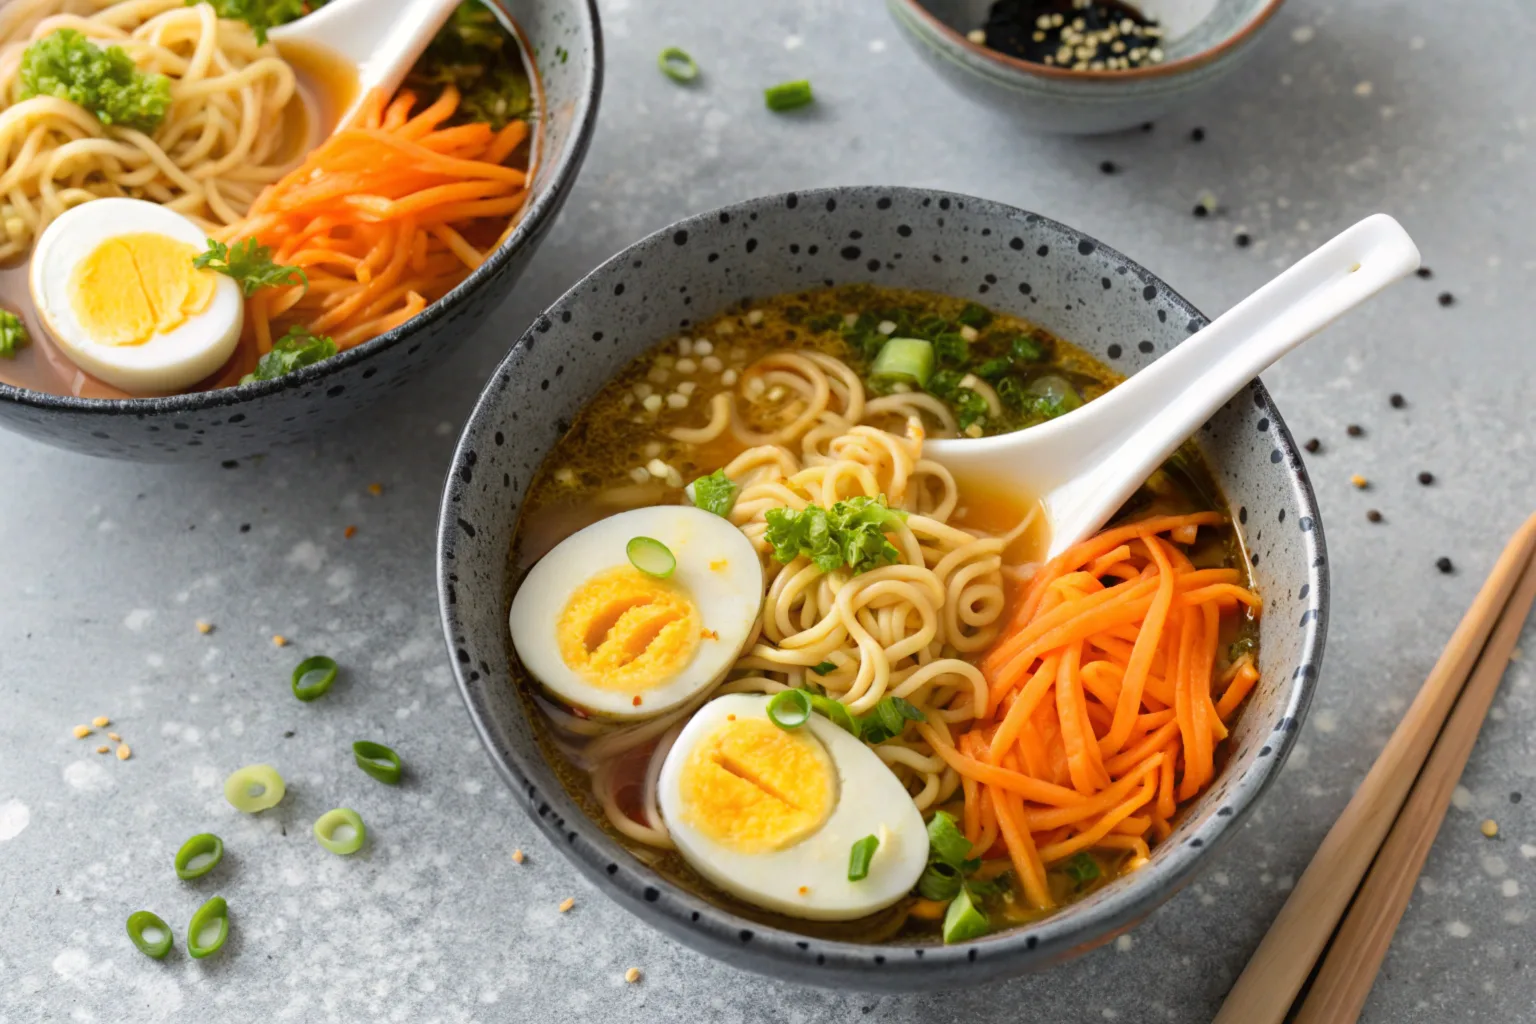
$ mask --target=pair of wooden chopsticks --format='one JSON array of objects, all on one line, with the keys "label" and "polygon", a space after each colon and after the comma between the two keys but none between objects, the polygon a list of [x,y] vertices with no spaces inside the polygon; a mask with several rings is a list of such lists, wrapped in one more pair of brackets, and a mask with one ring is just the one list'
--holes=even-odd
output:
[{"label": "pair of wooden chopsticks", "polygon": [[1531,516],[1513,536],[1406,714],[1355,794],[1333,826],[1218,1013],[1213,1024],[1281,1024],[1315,966],[1318,972],[1294,1019],[1299,1024],[1352,1024],[1359,1016],[1424,863],[1536,595],[1536,516]]}]

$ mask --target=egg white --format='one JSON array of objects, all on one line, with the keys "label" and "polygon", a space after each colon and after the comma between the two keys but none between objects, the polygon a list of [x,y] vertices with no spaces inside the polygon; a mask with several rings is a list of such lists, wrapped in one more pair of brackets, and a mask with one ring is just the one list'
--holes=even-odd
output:
[{"label": "egg white", "polygon": [[76,206],[52,222],[39,239],[30,262],[29,287],[41,319],[52,338],[78,367],[108,384],[134,395],[159,395],[183,390],[214,373],[228,360],[237,345],[243,322],[243,295],[236,281],[220,274],[209,307],[170,332],[158,334],[142,345],[105,345],[94,342],[80,322],[71,302],[70,285],[75,268],[105,242],[120,236],[144,233],[158,234],[183,242],[202,252],[207,246],[205,233],[193,221],[165,207],[147,201],[122,198],[104,198]]},{"label": "egg white", "polygon": [[[690,751],[732,716],[766,719],[767,697],[733,693],[711,701],[692,716],[668,754],[659,777],[658,796],[661,812],[679,852],[696,871],[720,888],[762,908],[804,919],[850,921],[892,905],[911,891],[926,867],[929,847],[924,819],[898,778],[869,747],[822,716],[813,713],[805,727],[827,749],[838,775],[836,804],[821,828],[795,845],[765,853],[743,853],[723,846],[688,824],[681,794],[682,772]],[[852,844],[870,834],[881,838],[866,878],[852,883],[847,877]]]},{"label": "egg white", "polygon": [[[724,518],[691,506],[654,506],[620,513],[595,523],[564,540],[541,559],[527,575],[512,602],[509,624],[515,649],[525,668],[562,701],[604,716],[631,718],[649,717],[681,705],[721,679],[744,648],[762,605],[763,581],[760,557],[744,534]],[[634,694],[595,687],[565,663],[558,644],[557,622],[576,591],[593,576],[629,564],[625,546],[634,537],[650,537],[666,545],[676,557],[677,566],[669,582],[687,593],[697,608],[705,630],[713,631],[715,638],[702,638],[690,661],[671,679],[642,691],[642,705],[633,705]]]}]

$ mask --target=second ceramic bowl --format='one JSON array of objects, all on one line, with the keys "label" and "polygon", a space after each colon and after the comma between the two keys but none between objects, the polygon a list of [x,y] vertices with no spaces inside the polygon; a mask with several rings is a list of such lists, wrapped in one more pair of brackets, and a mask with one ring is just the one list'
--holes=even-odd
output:
[{"label": "second ceramic bowl", "polygon": [[1015,975],[1071,958],[1131,926],[1187,883],[1236,828],[1277,773],[1294,742],[1316,680],[1328,614],[1328,571],[1315,497],[1293,440],[1263,386],[1256,382],[1225,406],[1197,435],[1236,517],[1265,607],[1260,647],[1263,678],[1233,729],[1225,765],[1213,787],[1185,808],[1177,827],[1144,868],[1043,920],[962,945],[853,943],[815,939],[744,919],[670,882],[629,853],[610,831],[585,816],[544,759],[512,677],[514,655],[506,623],[512,592],[511,543],[523,495],[539,465],[579,411],[609,379],[650,347],[741,299],[860,282],[963,296],[1036,322],[1129,375],[1205,324],[1205,318],[1150,272],[1086,235],[1040,216],[984,200],[916,189],[853,187],[765,197],[679,222],[616,255],[569,291],[521,339],[488,384],[460,440],[443,496],[438,541],[440,609],[450,657],[471,718],[497,768],[554,845],[600,889],[656,927],[724,961],[790,980],[864,990],[918,990],[957,986]]}]

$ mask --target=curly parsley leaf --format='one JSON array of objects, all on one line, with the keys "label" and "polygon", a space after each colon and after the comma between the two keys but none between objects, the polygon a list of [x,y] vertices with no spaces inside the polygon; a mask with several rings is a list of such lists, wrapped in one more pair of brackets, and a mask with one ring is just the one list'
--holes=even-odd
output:
[{"label": "curly parsley leaf", "polygon": [[830,511],[813,504],[802,510],[787,508],[770,509],[764,514],[768,527],[766,537],[778,561],[787,564],[803,554],[824,573],[846,566],[856,574],[898,561],[899,553],[884,532],[905,522],[906,513],[888,507],[883,496],[874,498],[860,496],[835,503]]},{"label": "curly parsley leaf", "polygon": [[308,276],[301,268],[276,264],[272,259],[272,249],[261,244],[253,237],[236,243],[232,247],[212,239],[207,239],[209,248],[193,260],[196,269],[207,269],[229,276],[241,285],[245,297],[250,298],[263,288],[286,286],[308,286]]},{"label": "curly parsley leaf", "polygon": [[171,101],[169,78],[140,71],[125,50],[118,46],[98,47],[76,29],[58,29],[25,48],[20,68],[21,100],[43,95],[69,101],[94,114],[103,124],[151,133],[164,119]]},{"label": "curly parsley leaf", "polygon": [[242,377],[240,384],[273,380],[304,367],[320,362],[336,354],[337,346],[331,338],[315,335],[302,327],[296,325],[291,327],[286,335],[274,343],[272,350],[261,358],[254,372]]},{"label": "curly parsley leaf", "polygon": [[8,310],[0,309],[0,357],[14,359],[19,349],[28,344],[30,340],[25,324],[18,315]]}]

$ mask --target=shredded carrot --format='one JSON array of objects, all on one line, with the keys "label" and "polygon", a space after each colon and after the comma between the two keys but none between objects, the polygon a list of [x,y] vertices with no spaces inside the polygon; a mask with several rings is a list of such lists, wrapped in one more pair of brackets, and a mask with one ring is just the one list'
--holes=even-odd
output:
[{"label": "shredded carrot", "polygon": [[497,132],[484,122],[443,127],[459,110],[460,94],[450,85],[430,104],[419,109],[417,96],[405,90],[392,97],[376,90],[368,96],[358,116],[312,152],[301,166],[262,192],[244,220],[219,232],[225,243],[254,237],[273,250],[276,262],[304,269],[310,284],[270,290],[247,304],[247,328],[234,356],[216,378],[221,382],[237,382],[293,325],[331,338],[342,351],[398,327],[452,290],[483,263],[527,201],[529,174],[507,163],[528,138],[528,124],[516,120]]},{"label": "shredded carrot", "polygon": [[1115,527],[1068,550],[1036,572],[1006,628],[981,661],[988,688],[987,707],[966,733],[951,738],[947,727],[920,723],[918,729],[961,782],[965,833],[980,857],[1009,857],[1027,902],[1042,910],[1054,904],[1045,867],[1086,850],[1113,851],[1131,870],[1147,861],[1151,844],[1166,838],[1179,805],[1209,787],[1215,773],[1215,748],[1227,736],[1227,725],[1260,678],[1250,653],[1227,665],[1221,643],[1232,627],[1261,613],[1262,603],[1235,569],[1197,569],[1182,548],[1195,542],[1199,529],[1226,523],[1221,513],[1206,512],[1179,516],[1159,516]]}]

